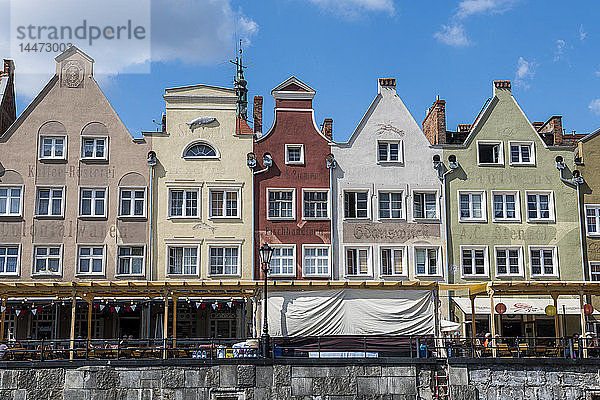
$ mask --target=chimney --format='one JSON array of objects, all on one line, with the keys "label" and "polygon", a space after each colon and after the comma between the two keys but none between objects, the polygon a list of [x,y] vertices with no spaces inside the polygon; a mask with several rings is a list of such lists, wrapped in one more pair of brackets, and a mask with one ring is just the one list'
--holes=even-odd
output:
[{"label": "chimney", "polygon": [[162,133],[166,133],[167,132],[166,127],[167,122],[166,118],[166,114],[163,114],[161,123]]},{"label": "chimney", "polygon": [[429,109],[427,114],[422,124],[424,134],[432,145],[442,144],[446,144],[446,125],[445,104],[445,100],[440,100],[438,96],[433,104]]},{"label": "chimney", "polygon": [[395,93],[396,89],[396,79],[394,78],[379,78],[378,81],[378,93],[382,93],[382,89],[386,89],[391,90]]},{"label": "chimney", "polygon": [[532,122],[533,127],[539,132],[539,131],[542,127],[544,124],[544,122]]},{"label": "chimney", "polygon": [[3,93],[0,93],[0,135],[4,134],[16,119],[16,103],[14,83],[14,72],[15,68],[13,60],[4,60],[3,66],[3,70],[0,71],[0,83],[5,79],[7,82]]},{"label": "chimney", "polygon": [[323,122],[322,129],[322,133],[328,140],[333,141],[333,119],[329,118],[325,118]]},{"label": "chimney", "polygon": [[562,120],[562,116],[552,116],[537,130],[546,138],[545,142],[549,145],[554,145],[558,146],[563,144],[563,135]]},{"label": "chimney", "polygon": [[493,84],[494,88],[493,89],[493,95],[496,96],[499,92],[504,91],[508,91],[509,94],[511,91],[511,81],[507,80],[500,80],[498,81],[494,81]]},{"label": "chimney", "polygon": [[255,96],[254,98],[253,109],[254,131],[255,135],[257,133],[262,133],[262,115],[263,97],[261,96]]}]

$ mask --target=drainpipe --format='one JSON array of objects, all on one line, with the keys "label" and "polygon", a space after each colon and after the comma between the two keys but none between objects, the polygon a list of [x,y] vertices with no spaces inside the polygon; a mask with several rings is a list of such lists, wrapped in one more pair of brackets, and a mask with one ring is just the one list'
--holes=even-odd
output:
[{"label": "drainpipe", "polygon": [[576,187],[577,199],[577,206],[579,226],[580,251],[582,274],[582,278],[585,283],[586,279],[586,269],[583,232],[584,222],[582,218],[581,195],[581,187],[585,182],[578,169],[572,172],[572,179],[568,179],[564,178],[563,174],[566,167],[562,156],[557,156],[555,160],[556,162],[556,166],[560,173],[560,180],[572,187]]},{"label": "drainpipe", "polygon": [[255,218],[256,208],[254,203],[255,199],[254,194],[254,175],[261,174],[259,173],[267,172],[273,164],[273,161],[270,153],[265,153],[263,156],[263,162],[264,168],[260,170],[256,171],[254,170],[258,164],[256,158],[255,153],[251,152],[247,154],[247,167],[251,170],[252,174],[251,190],[252,192],[252,238],[251,242],[252,248],[252,279],[255,280],[256,279],[255,272],[255,258],[254,254],[255,244]]},{"label": "drainpipe", "polygon": [[337,259],[334,255],[338,254],[334,250],[334,243],[335,221],[333,212],[334,208],[334,177],[333,172],[337,165],[334,155],[330,152],[326,157],[326,166],[330,172],[330,232],[331,254],[331,275],[332,279],[335,279],[335,272],[334,274]]},{"label": "drainpipe", "polygon": [[149,151],[147,158],[147,164],[150,168],[149,201],[148,214],[149,224],[148,247],[148,280],[151,281],[153,280],[152,271],[152,237],[153,229],[152,231],[153,221],[153,205],[154,201],[153,188],[153,184],[155,168],[157,161],[156,153],[153,151]]}]

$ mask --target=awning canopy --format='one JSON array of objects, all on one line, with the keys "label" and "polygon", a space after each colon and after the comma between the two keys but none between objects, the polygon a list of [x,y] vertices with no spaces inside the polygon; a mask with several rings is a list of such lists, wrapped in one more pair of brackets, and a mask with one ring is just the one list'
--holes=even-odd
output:
[{"label": "awning canopy", "polygon": [[445,319],[441,319],[440,321],[441,331],[444,332],[452,332],[459,331],[461,327],[461,323],[459,323],[451,321]]},{"label": "awning canopy", "polygon": [[[506,310],[505,314],[516,314],[545,315],[545,308],[549,305],[553,304],[552,298],[520,298],[494,297],[494,304],[502,303],[506,305]],[[580,315],[581,311],[580,308],[579,299],[559,298],[558,299],[558,314]],[[479,297],[475,299],[475,313],[479,314],[490,315],[490,300],[486,297]],[[455,297],[453,300],[465,314],[471,315],[471,302],[469,298],[463,298]],[[595,310],[594,314],[599,314]]]}]

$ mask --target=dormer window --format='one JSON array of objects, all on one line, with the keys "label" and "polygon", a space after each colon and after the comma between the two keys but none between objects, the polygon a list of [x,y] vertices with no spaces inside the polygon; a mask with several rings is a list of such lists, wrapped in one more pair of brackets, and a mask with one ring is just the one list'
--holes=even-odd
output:
[{"label": "dormer window", "polygon": [[66,160],[66,136],[42,136],[40,139],[40,151],[39,158],[42,160]]},{"label": "dormer window", "polygon": [[498,141],[477,141],[478,159],[478,165],[504,165],[503,149],[502,142]]},{"label": "dormer window", "polygon": [[107,160],[108,150],[107,145],[108,137],[83,137],[82,142],[81,159],[86,160]]},{"label": "dormer window", "polygon": [[399,141],[378,141],[378,162],[383,163],[395,163],[402,162],[402,143]]},{"label": "dormer window", "polygon": [[286,144],[285,147],[286,160],[286,164],[295,165],[300,165],[304,164],[304,146],[301,144]]}]

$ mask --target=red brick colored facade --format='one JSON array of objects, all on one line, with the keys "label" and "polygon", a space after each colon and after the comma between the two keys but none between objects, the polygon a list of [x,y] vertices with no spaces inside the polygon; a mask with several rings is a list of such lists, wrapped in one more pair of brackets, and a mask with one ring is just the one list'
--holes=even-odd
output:
[{"label": "red brick colored facade", "polygon": [[[275,99],[275,118],[271,129],[255,141],[254,150],[258,164],[255,169],[254,187],[255,205],[255,248],[259,247],[265,243],[280,248],[285,244],[288,252],[295,246],[294,267],[288,266],[285,274],[280,264],[272,264],[271,274],[273,279],[331,279],[332,264],[331,245],[331,212],[330,171],[327,167],[326,157],[331,152],[330,143],[315,125],[312,99],[315,93],[311,88],[295,78],[291,77],[271,91]],[[322,256],[325,247],[329,249],[329,265],[327,275],[322,268],[320,273],[306,273],[303,263],[305,246],[314,248],[319,245]],[[303,206],[304,192],[318,189],[321,195],[327,193],[327,216],[318,218],[305,217]],[[269,209],[269,193],[281,190],[288,196],[292,191],[293,215],[282,217],[281,206],[270,214]],[[300,160],[295,162],[290,159],[289,144],[301,149]],[[266,172],[258,172],[264,168],[264,156],[267,152],[272,156],[273,164]],[[263,278],[258,251],[256,251],[255,279]]]}]

